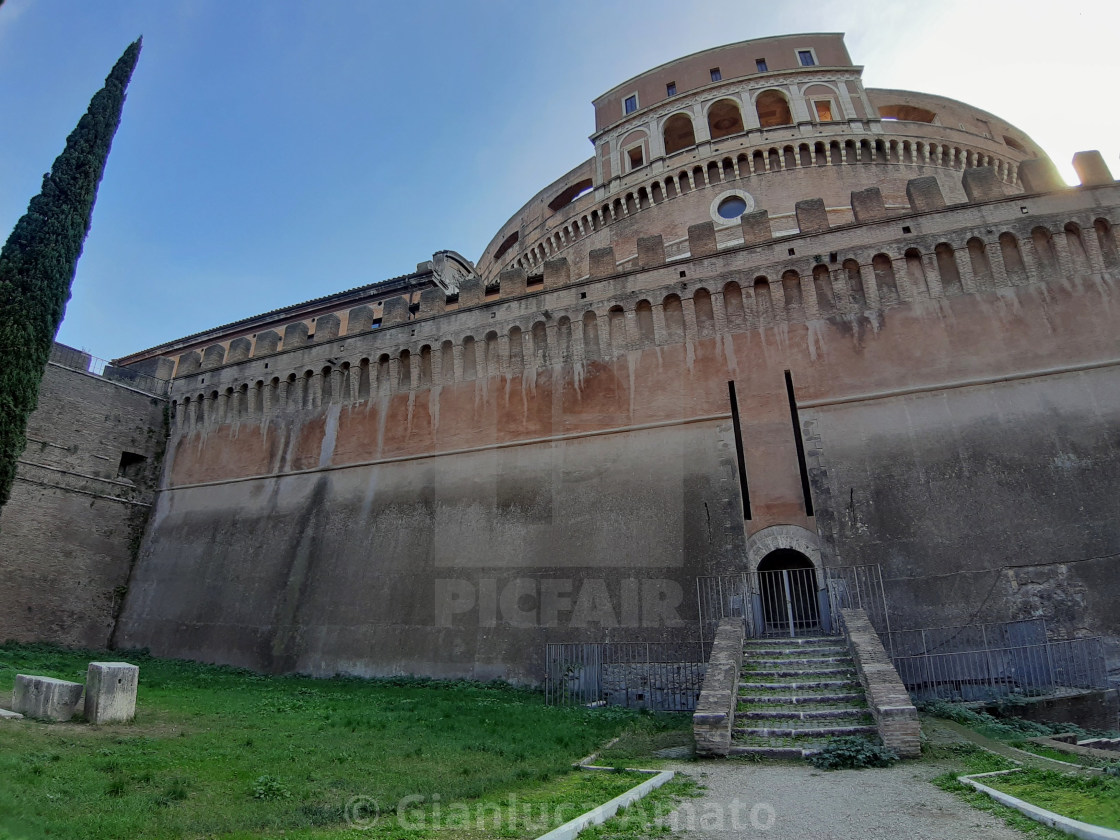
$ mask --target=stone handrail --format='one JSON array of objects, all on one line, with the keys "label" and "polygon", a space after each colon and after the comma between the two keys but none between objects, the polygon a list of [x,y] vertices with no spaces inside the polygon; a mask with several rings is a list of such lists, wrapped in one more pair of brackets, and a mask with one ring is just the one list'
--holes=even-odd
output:
[{"label": "stone handrail", "polygon": [[743,656],[744,631],[742,618],[728,618],[721,621],[716,632],[702,688],[693,717],[693,730],[697,756],[726,756],[729,752],[737,702],[739,677]]},{"label": "stone handrail", "polygon": [[870,711],[876,722],[883,744],[903,757],[917,757],[920,753],[920,725],[916,709],[877,633],[863,609],[841,609],[841,615],[845,634]]}]

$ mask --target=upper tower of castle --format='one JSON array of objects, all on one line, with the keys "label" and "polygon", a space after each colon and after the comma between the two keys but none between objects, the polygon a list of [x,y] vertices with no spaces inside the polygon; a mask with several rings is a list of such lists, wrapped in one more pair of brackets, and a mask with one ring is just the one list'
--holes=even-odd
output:
[{"label": "upper tower of castle", "polygon": [[640,236],[662,235],[670,257],[690,225],[711,219],[730,236],[739,216],[754,209],[767,209],[776,236],[792,228],[794,204],[803,198],[824,197],[832,225],[853,222],[849,198],[853,190],[879,186],[889,207],[906,208],[905,183],[924,174],[937,177],[948,200],[964,200],[956,170],[982,165],[994,166],[1009,195],[1020,191],[1017,172],[1021,160],[1046,156],[1025,133],[994,115],[946,97],[907,91],[864,88],[861,67],[852,62],[841,33],[813,33],[749,40],[706,50],[665,63],[619,84],[595,100],[594,156],[539,192],[500,229],[478,262],[479,275],[491,282],[505,268],[523,268],[532,274],[554,255],[568,258],[574,278],[586,271],[589,250],[612,245],[623,256],[634,253]]}]

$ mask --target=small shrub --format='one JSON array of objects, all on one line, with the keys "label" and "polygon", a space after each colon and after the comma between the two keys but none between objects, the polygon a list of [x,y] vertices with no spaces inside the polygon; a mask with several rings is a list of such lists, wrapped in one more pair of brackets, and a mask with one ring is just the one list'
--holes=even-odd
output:
[{"label": "small shrub", "polygon": [[899,760],[897,754],[881,745],[872,742],[866,739],[854,736],[847,736],[831,739],[821,751],[809,759],[812,764],[819,769],[827,770],[846,769],[861,769],[871,767],[887,767]]},{"label": "small shrub", "polygon": [[257,799],[266,800],[278,800],[291,798],[291,793],[288,789],[278,778],[268,775],[262,775],[255,782],[252,789],[252,796]]}]

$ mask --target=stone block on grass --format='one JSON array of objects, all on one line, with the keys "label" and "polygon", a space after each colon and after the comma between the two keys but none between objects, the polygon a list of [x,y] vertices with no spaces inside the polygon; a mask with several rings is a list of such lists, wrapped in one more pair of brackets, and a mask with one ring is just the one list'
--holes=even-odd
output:
[{"label": "stone block on grass", "polygon": [[27,717],[45,720],[64,721],[70,719],[77,711],[83,688],[82,684],[48,677],[17,674],[13,693],[12,710]]},{"label": "stone block on grass", "polygon": [[135,714],[139,667],[123,662],[92,662],[88,665],[84,711],[87,721],[94,724],[115,723],[132,721]]}]

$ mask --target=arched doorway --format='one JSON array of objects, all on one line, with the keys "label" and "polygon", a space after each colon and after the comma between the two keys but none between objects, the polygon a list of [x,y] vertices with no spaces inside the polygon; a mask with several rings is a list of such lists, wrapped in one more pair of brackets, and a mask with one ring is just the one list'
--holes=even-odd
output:
[{"label": "arched doorway", "polygon": [[799,636],[820,632],[822,628],[816,574],[813,564],[807,556],[794,549],[778,548],[767,554],[759,563],[757,569],[757,597],[759,601],[757,614],[762,623],[761,632],[765,635]]}]

